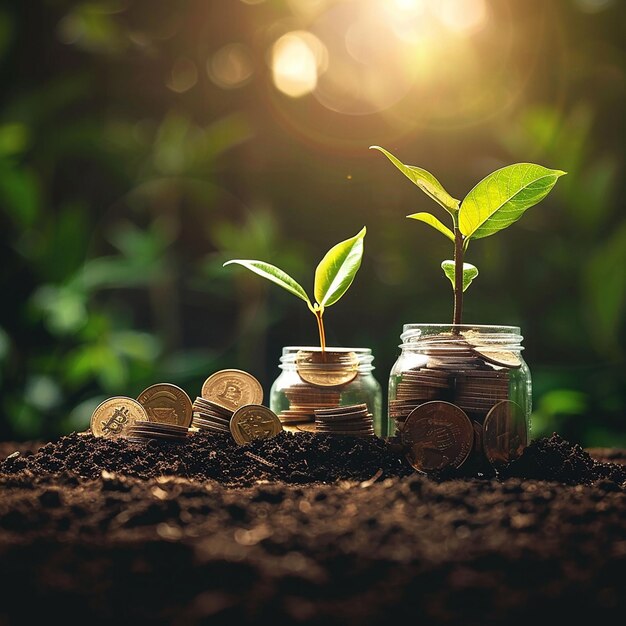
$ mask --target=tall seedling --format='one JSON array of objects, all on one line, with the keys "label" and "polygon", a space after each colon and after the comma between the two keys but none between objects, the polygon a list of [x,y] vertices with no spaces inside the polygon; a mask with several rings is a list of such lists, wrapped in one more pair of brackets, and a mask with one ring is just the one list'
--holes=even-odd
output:
[{"label": "tall seedling", "polygon": [[385,149],[378,146],[370,147],[381,152],[411,181],[448,212],[452,223],[452,230],[431,213],[423,212],[411,214],[406,217],[426,223],[447,237],[454,245],[454,259],[442,261],[442,269],[452,284],[454,296],[453,324],[458,325],[462,323],[463,303],[463,293],[478,274],[478,268],[468,263],[464,263],[464,257],[471,240],[490,236],[516,222],[527,209],[538,203],[547,196],[560,176],[567,173],[560,170],[554,170],[530,163],[519,163],[504,167],[490,174],[477,184],[462,201],[453,198],[435,177],[427,171],[418,167],[406,165]]}]

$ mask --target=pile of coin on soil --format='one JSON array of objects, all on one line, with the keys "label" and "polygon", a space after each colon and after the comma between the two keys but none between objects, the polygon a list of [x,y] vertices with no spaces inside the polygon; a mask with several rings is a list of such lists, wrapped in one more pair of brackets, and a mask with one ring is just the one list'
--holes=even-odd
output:
[{"label": "pile of coin on soil", "polygon": [[94,411],[91,418],[91,432],[98,437],[126,437],[132,441],[165,440],[173,443],[184,441],[188,434],[202,430],[217,432],[230,432],[236,442],[241,445],[256,439],[273,437],[282,431],[282,426],[277,416],[268,408],[263,405],[263,390],[259,382],[251,375],[243,371],[230,369],[217,372],[207,379],[202,388],[202,394],[193,404],[185,391],[170,383],[156,384],[143,391],[136,400],[125,397],[114,397],[104,401]]},{"label": "pile of coin on soil", "polygon": [[510,372],[521,367],[521,361],[513,352],[482,348],[474,345],[464,335],[454,339],[449,333],[429,338],[418,351],[425,361],[423,365],[403,372],[397,381],[395,399],[389,400],[389,415],[395,423],[396,433],[407,451],[407,459],[417,469],[425,472],[460,467],[471,460],[477,466],[485,459],[494,466],[498,467],[518,457],[528,442],[528,429],[525,415],[520,406],[509,399]]}]

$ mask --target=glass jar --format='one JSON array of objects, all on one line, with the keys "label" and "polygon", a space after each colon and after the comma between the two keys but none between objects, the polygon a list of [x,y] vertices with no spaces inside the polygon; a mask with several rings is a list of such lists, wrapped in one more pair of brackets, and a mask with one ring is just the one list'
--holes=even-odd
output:
[{"label": "glass jar", "polygon": [[[521,355],[523,338],[518,327],[500,326],[433,324],[406,324],[401,335],[401,353],[390,373],[388,413],[385,434],[395,441],[414,440],[419,429],[415,423],[417,415],[429,412],[442,425],[450,414],[460,416],[463,423],[458,425],[467,433],[466,415],[474,431],[471,443],[467,443],[468,451],[466,458],[459,454],[456,467],[473,458],[476,464],[485,457],[493,465],[506,462],[519,455],[527,443],[530,431],[531,395],[531,379],[530,370]],[[416,408],[429,402],[434,404],[420,410],[409,422],[414,433],[408,434],[407,418]],[[439,444],[433,440],[428,443],[432,452]],[[421,437],[425,437],[426,429],[423,425]],[[448,432],[441,440],[448,438]]]},{"label": "glass jar", "polygon": [[315,409],[319,409],[366,404],[369,412],[373,417],[375,433],[380,437],[384,426],[382,422],[382,388],[373,375],[373,356],[370,348],[340,348],[328,347],[323,353],[319,347],[302,347],[290,346],[284,347],[279,367],[282,371],[273,384],[270,393],[270,407],[279,417],[285,430],[293,432],[315,432]]}]

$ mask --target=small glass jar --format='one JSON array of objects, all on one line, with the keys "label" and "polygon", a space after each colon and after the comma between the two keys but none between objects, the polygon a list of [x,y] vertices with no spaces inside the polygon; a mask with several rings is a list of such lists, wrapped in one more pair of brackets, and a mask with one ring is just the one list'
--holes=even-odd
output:
[{"label": "small glass jar", "polygon": [[[465,419],[455,406],[463,411],[472,424],[474,435],[466,460],[485,458],[494,465],[506,462],[520,454],[529,437],[532,392],[530,370],[521,355],[523,338],[518,327],[505,326],[406,324],[401,335],[401,353],[390,373],[388,415],[385,434],[395,441],[416,436],[403,432],[408,415],[418,407],[429,402],[439,402],[428,407],[435,418],[440,414],[460,414],[465,425]],[[439,445],[434,438],[429,444],[432,451]],[[424,413],[428,409],[422,409],[417,414]]]},{"label": "small glass jar", "polygon": [[282,371],[273,384],[270,393],[270,407],[279,417],[285,430],[293,432],[315,432],[315,409],[330,409],[342,406],[366,404],[369,412],[373,417],[375,433],[380,437],[384,426],[382,419],[382,388],[373,375],[373,356],[370,348],[340,348],[328,347],[323,354],[320,347],[305,347],[289,346],[284,348],[279,367]]}]

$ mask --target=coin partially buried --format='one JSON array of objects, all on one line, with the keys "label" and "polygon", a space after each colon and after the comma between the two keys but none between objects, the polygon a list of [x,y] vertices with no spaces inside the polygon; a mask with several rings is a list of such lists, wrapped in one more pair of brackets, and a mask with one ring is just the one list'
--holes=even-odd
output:
[{"label": "coin partially buried", "polygon": [[120,396],[107,399],[98,406],[94,411],[91,418],[91,431],[94,436],[112,438],[126,435],[129,428],[137,421],[148,420],[148,416],[143,406],[136,401],[130,398]]},{"label": "coin partially buried", "polygon": [[202,388],[202,397],[230,410],[234,411],[242,406],[252,404],[261,404],[263,400],[263,390],[261,384],[251,375],[244,371],[233,369],[227,369],[215,373],[206,380]]},{"label": "coin partially buried", "polygon": [[526,420],[523,409],[513,401],[505,400],[495,405],[486,416],[483,426],[483,446],[486,457],[494,467],[502,466],[519,457],[524,449],[528,444],[528,432]]},{"label": "coin partially buried", "polygon": [[474,440],[474,431],[471,421],[463,410],[453,404],[443,401],[430,401],[419,406],[411,412],[407,418],[401,433],[402,442],[408,449],[407,458],[412,466],[419,471],[426,472],[440,470],[449,466],[456,468],[460,467],[467,459],[472,449]]},{"label": "coin partially buried", "polygon": [[173,425],[187,428],[191,425],[193,411],[191,400],[185,391],[175,385],[167,383],[161,383],[150,386],[146,389],[138,396],[137,400],[145,409],[150,421],[156,423]]},{"label": "coin partially buried", "polygon": [[303,381],[318,387],[334,387],[346,384],[354,379],[358,373],[358,358],[353,351],[323,351],[299,350],[296,356],[296,370]]},{"label": "coin partially buried", "polygon": [[264,439],[274,437],[282,431],[282,426],[280,421],[276,414],[268,408],[257,404],[251,404],[239,408],[233,415],[230,421],[230,430],[233,437],[237,444],[242,445],[258,439]]}]

